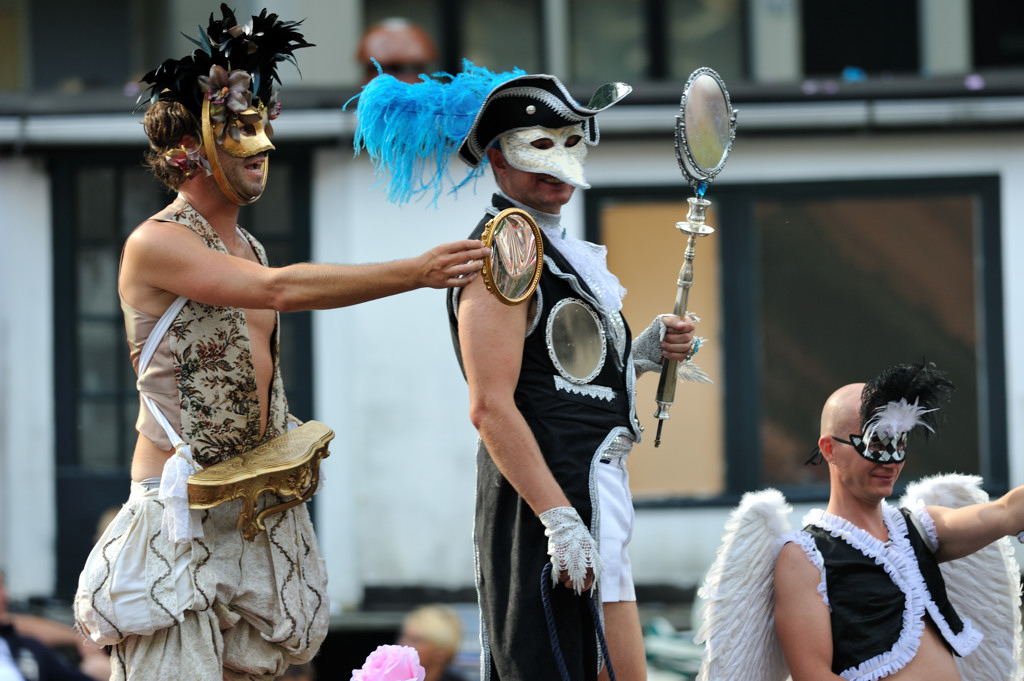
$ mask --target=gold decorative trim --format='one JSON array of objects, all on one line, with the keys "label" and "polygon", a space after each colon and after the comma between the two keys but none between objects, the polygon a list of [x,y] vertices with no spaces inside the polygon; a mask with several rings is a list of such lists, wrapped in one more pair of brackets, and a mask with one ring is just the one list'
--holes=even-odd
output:
[{"label": "gold decorative trim", "polygon": [[[538,285],[543,271],[543,258],[544,248],[540,229],[530,214],[524,210],[512,207],[500,212],[486,224],[480,239],[485,246],[492,248],[491,256],[483,259],[482,274],[486,289],[505,305],[516,305],[524,302],[532,296]],[[514,229],[516,220],[523,222],[529,230],[533,241],[525,250],[519,250],[524,245],[512,240],[512,244],[507,243],[500,238],[500,233],[510,224]],[[510,260],[518,266],[533,264],[528,269],[530,275],[525,286],[521,286],[525,278],[520,273],[512,279],[502,266],[495,270],[494,260]]]}]

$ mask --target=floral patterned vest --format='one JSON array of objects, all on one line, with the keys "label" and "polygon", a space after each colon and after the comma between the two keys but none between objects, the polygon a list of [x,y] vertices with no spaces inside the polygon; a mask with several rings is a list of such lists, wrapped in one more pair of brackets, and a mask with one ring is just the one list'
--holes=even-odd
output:
[{"label": "floral patterned vest", "polygon": [[[252,361],[248,329],[243,308],[213,306],[189,300],[169,329],[170,349],[180,401],[181,437],[190,444],[196,463],[208,466],[236,456],[287,430],[288,409],[279,367],[279,322],[275,329],[271,347],[274,369],[269,395],[267,431],[260,437],[260,404]],[[212,227],[191,205],[180,198],[151,219],[181,224],[199,235],[210,249],[224,253],[228,250]],[[239,228],[252,247],[260,263],[267,267],[267,256],[261,244],[248,233]]]}]

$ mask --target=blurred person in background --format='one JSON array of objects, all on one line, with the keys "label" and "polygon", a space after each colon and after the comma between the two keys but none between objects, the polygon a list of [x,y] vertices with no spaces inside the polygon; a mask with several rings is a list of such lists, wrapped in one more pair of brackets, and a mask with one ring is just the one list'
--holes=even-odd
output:
[{"label": "blurred person in background", "polygon": [[[104,650],[89,643],[75,629],[55,621],[31,615],[18,615],[10,613],[3,572],[0,570],[0,681],[104,681],[110,677],[110,666],[108,656]],[[68,658],[56,651],[61,647],[74,648],[81,658],[78,668],[72,665]]]},{"label": "blurred person in background", "polygon": [[459,648],[462,635],[462,627],[458,614],[451,607],[440,604],[431,604],[414,609],[404,619],[398,644],[415,648],[419,655],[419,660],[426,672],[424,681],[463,681],[462,677],[449,669]]},{"label": "blurred person in background", "polygon": [[363,67],[363,83],[365,84],[380,73],[388,74],[403,82],[412,83],[418,81],[420,73],[429,73],[438,57],[438,51],[434,42],[424,29],[404,18],[394,17],[382,21],[370,27],[363,35],[360,41],[356,56],[357,62]]}]

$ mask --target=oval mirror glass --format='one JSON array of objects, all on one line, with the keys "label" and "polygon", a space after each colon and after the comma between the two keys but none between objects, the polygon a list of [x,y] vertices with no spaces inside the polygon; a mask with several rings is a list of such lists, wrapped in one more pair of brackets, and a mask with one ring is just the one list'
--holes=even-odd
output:
[{"label": "oval mirror glass", "polygon": [[597,376],[605,360],[606,347],[603,329],[595,312],[581,301],[569,298],[559,302],[549,316],[547,335],[549,352],[556,368],[563,377],[574,383],[587,383]]},{"label": "oval mirror glass", "polygon": [[484,260],[482,271],[486,288],[505,304],[514,305],[525,301],[532,295],[540,279],[543,263],[543,243],[539,227],[527,212],[515,207],[503,211],[488,222],[481,238],[485,246],[491,247],[490,257]]},{"label": "oval mirror glass", "polygon": [[680,113],[677,118],[677,154],[681,168],[691,182],[710,182],[726,163],[735,134],[736,115],[731,106],[726,88],[717,73],[708,68],[700,68],[692,74],[682,96]]}]

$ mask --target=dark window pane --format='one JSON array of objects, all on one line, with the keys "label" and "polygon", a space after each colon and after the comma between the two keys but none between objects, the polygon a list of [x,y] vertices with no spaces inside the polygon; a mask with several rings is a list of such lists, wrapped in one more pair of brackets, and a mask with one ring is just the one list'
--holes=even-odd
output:
[{"label": "dark window pane", "polygon": [[109,167],[83,166],[78,171],[77,216],[78,222],[78,237],[83,240],[109,238],[115,234],[117,228],[115,203],[116,199],[116,179],[115,170]]},{"label": "dark window pane", "polygon": [[765,485],[787,485],[827,481],[827,470],[801,465],[817,442],[821,406],[832,391],[844,384],[864,381],[896,362],[933,361],[958,385],[957,394],[941,436],[926,444],[921,437],[913,441],[904,476],[910,478],[940,472],[979,473],[978,379],[979,359],[977,321],[980,317],[975,268],[976,204],[971,196],[916,198],[764,201],[755,205],[757,256],[761,285],[759,306],[762,329],[762,417],[760,430]]},{"label": "dark window pane", "polygon": [[78,462],[81,467],[97,471],[116,467],[122,464],[119,456],[117,403],[113,400],[93,400],[78,404],[78,430],[77,434],[78,454]]},{"label": "dark window pane", "polygon": [[868,75],[901,74],[916,74],[919,70],[918,8],[915,2],[891,2],[887,0],[829,0],[825,2],[801,2],[804,73],[809,76],[839,76],[845,68],[852,67],[863,70]]},{"label": "dark window pane", "polygon": [[109,246],[105,248],[83,248],[76,253],[76,292],[79,314],[86,315],[120,315],[117,294],[117,278],[118,254]]},{"label": "dark window pane", "polygon": [[0,91],[21,89],[23,82],[23,41],[24,37],[23,31],[19,30],[23,16],[23,8],[18,6],[0,6]]},{"label": "dark window pane", "polygon": [[130,402],[134,401],[137,391],[136,383],[137,378],[129,356],[128,347],[125,336],[123,317],[117,322],[117,334],[118,342],[115,352],[119,366],[119,381],[121,394]]},{"label": "dark window pane", "polygon": [[571,74],[556,74],[572,81],[601,83],[616,80],[636,82],[647,74],[650,55],[646,39],[645,18],[645,3],[640,0],[574,0],[570,3],[569,36],[571,48]]},{"label": "dark window pane", "polygon": [[121,435],[121,445],[117,453],[118,459],[118,465],[129,466],[138,436],[136,425],[139,413],[139,407],[141,403],[137,397],[137,393],[132,393],[133,399],[127,399],[122,402]]},{"label": "dark window pane", "polygon": [[1002,0],[973,0],[971,4],[972,18],[972,38],[974,65],[977,69],[996,67],[1017,67],[1024,66],[1024,4]]},{"label": "dark window pane", "polygon": [[[145,220],[158,212],[173,199],[173,194],[162,185],[150,171],[141,170],[141,154],[138,166],[131,166],[121,170],[120,175],[123,189],[120,208],[120,236],[121,240]],[[117,250],[120,254],[120,245]]]},{"label": "dark window pane", "polygon": [[668,75],[670,79],[685,81],[694,70],[703,66],[709,66],[719,73],[727,83],[743,78],[744,37],[741,11],[743,4],[737,0],[724,0],[706,3],[702,0],[676,0],[666,4],[668,35]]},{"label": "dark window pane", "polygon": [[77,345],[80,390],[87,394],[92,393],[113,391],[118,388],[118,379],[117,368],[119,356],[123,355],[126,347],[122,339],[123,333],[116,325],[108,322],[85,322],[79,322]]},{"label": "dark window pane", "polygon": [[119,88],[130,79],[133,39],[137,36],[130,29],[128,0],[91,0],[87,3],[76,0],[48,0],[44,3],[33,3],[33,10],[28,12],[33,87],[37,89],[59,89],[65,92],[76,92],[90,88]]},{"label": "dark window pane", "polygon": [[462,53],[476,64],[485,66],[495,71],[505,71],[518,67],[530,72],[543,71],[541,55],[541,0],[492,0],[486,3],[468,2],[462,3],[463,18]]},{"label": "dark window pane", "polygon": [[[271,170],[266,188],[257,203],[240,215],[240,224],[253,233],[264,243],[273,239],[286,238],[292,231],[291,208],[291,168],[284,163],[276,163],[272,161],[270,165]],[[275,261],[279,266],[288,262]]]}]

